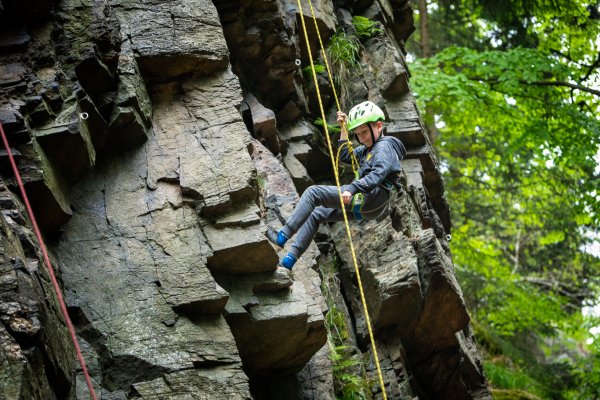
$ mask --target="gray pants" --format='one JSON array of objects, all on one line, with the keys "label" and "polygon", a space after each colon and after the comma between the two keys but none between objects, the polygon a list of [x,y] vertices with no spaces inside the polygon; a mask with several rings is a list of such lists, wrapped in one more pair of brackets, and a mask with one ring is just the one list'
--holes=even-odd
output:
[{"label": "gray pants", "polygon": [[[312,185],[302,195],[292,214],[282,229],[285,235],[290,238],[297,232],[297,236],[290,250],[291,254],[298,258],[304,253],[313,239],[321,223],[343,221],[343,216],[337,187],[326,185]],[[368,220],[376,219],[384,214],[388,208],[387,203],[389,199],[389,192],[378,186],[372,193],[366,194],[362,213],[363,219]],[[349,205],[345,205],[348,220],[356,220]]]}]

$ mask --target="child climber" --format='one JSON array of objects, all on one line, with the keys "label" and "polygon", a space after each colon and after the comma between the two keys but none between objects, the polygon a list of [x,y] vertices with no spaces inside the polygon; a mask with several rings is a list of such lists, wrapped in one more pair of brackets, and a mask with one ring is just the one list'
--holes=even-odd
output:
[{"label": "child climber", "polygon": [[[404,145],[396,138],[383,135],[383,122],[385,118],[383,111],[375,104],[368,100],[353,107],[350,111],[348,117],[342,112],[338,111],[337,121],[342,127],[338,146],[343,146],[340,155],[341,162],[350,163],[351,157],[346,146],[347,135],[344,124],[347,120],[347,130],[352,131],[361,145],[353,151],[359,165],[358,177],[352,183],[341,187],[342,198],[346,208],[348,218],[356,220],[364,219],[369,220],[376,219],[383,215],[386,210],[391,190],[399,187],[398,173],[402,170],[400,161],[406,153]],[[320,224],[325,222],[344,221],[337,186],[325,185],[312,185],[306,189],[288,220],[279,232],[269,229],[267,233],[268,239],[277,246],[282,248],[291,237],[297,233],[297,237],[287,255],[280,260],[279,266],[291,270],[297,260],[306,250],[313,239]]]}]

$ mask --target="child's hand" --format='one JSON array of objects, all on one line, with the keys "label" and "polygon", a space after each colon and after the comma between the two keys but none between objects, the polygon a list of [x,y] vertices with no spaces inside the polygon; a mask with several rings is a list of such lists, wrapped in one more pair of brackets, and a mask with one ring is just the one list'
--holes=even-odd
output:
[{"label": "child's hand", "polygon": [[338,122],[340,126],[347,124],[347,115],[341,111],[338,111],[337,114],[337,122]]},{"label": "child's hand", "polygon": [[345,191],[342,193],[342,197],[344,204],[350,204],[352,196],[352,195],[349,191]]}]

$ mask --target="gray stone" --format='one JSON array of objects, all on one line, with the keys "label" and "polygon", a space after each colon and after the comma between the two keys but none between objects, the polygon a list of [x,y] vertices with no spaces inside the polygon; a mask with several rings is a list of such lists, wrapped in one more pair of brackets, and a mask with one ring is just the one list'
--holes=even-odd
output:
[{"label": "gray stone", "polygon": [[[8,31],[4,30],[2,39],[0,37],[0,48],[3,52],[14,51],[23,51],[31,40],[31,36],[25,31],[20,29],[9,29]],[[0,11],[2,11],[2,7],[0,2]]]},{"label": "gray stone", "polygon": [[[433,351],[445,348],[456,343],[455,333],[465,329],[469,323],[469,319],[460,287],[456,280],[452,263],[441,247],[432,230],[428,229],[421,232],[417,239],[417,251],[419,255],[419,264],[420,276],[425,303],[412,342],[414,349],[419,348],[426,344],[428,351]],[[450,314],[453,318],[446,318]]]},{"label": "gray stone", "polygon": [[292,273],[288,271],[283,268],[278,268],[269,275],[271,275],[268,280],[254,284],[252,290],[254,293],[278,291],[284,289],[289,288],[293,283]]},{"label": "gray stone", "polygon": [[[60,241],[54,250],[59,257],[70,306],[79,308],[91,327],[87,331],[94,332],[96,350],[105,349],[111,353],[110,369],[105,371],[104,387],[112,391],[127,388],[133,381],[161,376],[164,372],[211,364],[237,364],[239,360],[233,339],[225,322],[220,316],[196,315],[221,311],[228,295],[214,282],[205,264],[211,251],[204,239],[193,210],[181,204],[181,188],[163,182],[152,192],[146,188],[146,153],[142,150],[108,161],[77,186],[73,198],[77,213],[66,227]],[[189,316],[176,316],[174,309]],[[173,325],[162,323],[170,320],[177,322]],[[123,295],[115,299],[114,292],[119,292]]]},{"label": "gray stone", "polygon": [[[354,245],[360,268],[360,272],[372,325],[377,330],[394,327],[399,328],[399,333],[405,340],[410,338],[419,317],[423,302],[416,254],[407,238],[393,229],[391,220],[387,219],[380,223],[373,221],[359,224],[352,223],[352,233]],[[349,246],[347,242],[345,229],[342,224],[337,224],[334,231],[336,239],[340,244],[337,249],[344,262],[342,277],[347,296],[355,300],[351,302],[357,322],[358,333],[363,341],[369,340],[364,336],[367,332],[366,321],[358,289],[352,284],[357,278]]]},{"label": "gray stone", "polygon": [[218,217],[214,222],[214,227],[218,229],[229,227],[246,227],[252,225],[259,224],[261,220],[260,215],[261,211],[257,205],[253,202],[248,202],[250,203],[243,204],[229,213]]},{"label": "gray stone", "polygon": [[307,163],[307,154],[313,150],[308,144],[296,143],[291,143],[288,148],[288,152],[284,158],[284,162],[293,180],[295,186],[298,192],[302,193],[306,188],[314,183],[309,175],[304,163]]},{"label": "gray stone", "polygon": [[247,378],[239,371],[229,371],[225,368],[215,371],[189,370],[172,373],[151,381],[137,383],[133,385],[134,393],[132,399],[156,400],[251,400],[252,398],[247,387]]},{"label": "gray stone", "polygon": [[[294,283],[288,290],[264,291],[265,287],[276,288],[268,273],[233,276],[221,274],[217,277],[218,282],[230,293],[230,299],[226,307],[226,317],[234,335],[244,364],[244,370],[252,377],[283,376],[299,371],[318,349],[322,347],[326,339],[323,315],[324,303],[319,287],[320,281],[317,273],[311,267],[316,254],[316,246],[312,245],[308,251],[298,262],[294,268]],[[278,222],[277,214],[287,216],[291,210],[288,204],[283,204],[284,199],[297,201],[298,197],[290,177],[281,163],[263,146],[257,141],[253,141],[253,161],[257,168],[260,196],[266,206],[266,222],[275,227]],[[271,269],[276,268],[273,262]]]},{"label": "gray stone", "polygon": [[125,39],[119,57],[118,71],[119,77],[115,102],[117,106],[113,108],[105,151],[117,149],[128,149],[147,140],[152,116],[152,108],[145,84],[140,74],[130,43]]},{"label": "gray stone", "polygon": [[394,40],[387,36],[378,36],[371,39],[365,43],[365,48],[367,52],[371,67],[373,70],[375,81],[382,94],[385,98],[401,95],[409,91],[408,84],[408,73],[405,67],[403,58]]},{"label": "gray stone", "polygon": [[208,258],[208,266],[214,272],[224,272],[233,274],[268,271],[273,269],[278,260],[276,253],[269,241],[266,238],[266,226],[262,223],[258,225],[253,225],[244,229],[236,228],[224,228],[218,229],[211,226],[205,226],[203,230],[214,253]]},{"label": "gray stone", "polygon": [[0,87],[9,87],[24,81],[26,70],[25,65],[18,63],[11,63],[7,64],[0,65]]},{"label": "gray stone", "polygon": [[238,82],[232,72],[228,70],[209,77],[192,79],[183,84],[184,95],[176,96],[166,88],[157,92],[154,107],[153,128],[156,133],[149,141],[148,151],[148,186],[153,189],[159,179],[176,180],[181,184],[184,195],[201,200],[203,216],[211,217],[230,211],[233,203],[246,202],[254,196],[254,189],[251,184],[254,169],[247,149],[249,144],[250,136],[235,105],[241,103],[241,95]]},{"label": "gray stone", "polygon": [[44,126],[30,130],[32,135],[42,148],[50,163],[58,168],[56,173],[65,178],[68,183],[72,184],[78,181],[95,163],[96,153],[91,138],[86,130],[81,130],[80,126],[83,122],[78,114],[75,103],[71,103],[68,107],[64,107],[61,113],[50,123]]},{"label": "gray stone", "polygon": [[23,215],[24,209],[18,204],[18,200],[6,188],[0,181],[3,213],[0,217],[0,390],[3,399],[12,400],[27,399],[42,400],[52,393],[67,397],[73,386],[71,374],[75,367],[74,350],[64,323],[61,316],[56,313],[59,307],[45,268],[38,272],[29,266],[36,265],[37,247],[31,248],[31,233],[25,224],[29,224]]},{"label": "gray stone", "polygon": [[226,317],[234,335],[247,374],[251,377],[282,376],[298,371],[303,367],[317,350],[323,346],[326,337],[321,310],[317,307],[313,298],[307,292],[303,283],[296,280],[289,290],[282,290],[274,292],[252,292],[253,286],[246,285],[234,278],[224,279],[218,282],[228,290],[239,306],[230,308],[228,303]]},{"label": "gray stone", "polygon": [[227,46],[220,28],[219,16],[213,4],[206,0],[178,0],[174,1],[154,0],[141,4],[137,1],[125,0],[116,0],[111,2],[121,22],[121,30],[130,41],[142,74],[149,79],[171,79],[194,73],[207,75],[227,67],[229,61]]},{"label": "gray stone", "polygon": [[414,98],[410,92],[392,100],[385,99],[384,107],[391,122],[386,125],[386,133],[396,137],[402,141],[405,146],[424,146],[427,142],[427,136],[424,131],[420,121]]},{"label": "gray stone", "polygon": [[319,131],[312,125],[306,121],[302,120],[295,124],[287,125],[281,129],[281,133],[282,137],[288,141],[293,142],[305,142],[310,139],[314,136],[319,134]]},{"label": "gray stone", "polygon": [[247,88],[260,99],[261,103],[275,112],[277,119],[280,123],[294,122],[306,109],[306,101],[301,85],[301,69],[295,64],[299,51],[296,38],[293,31],[293,22],[290,17],[290,8],[295,6],[295,2],[290,1],[286,3],[271,0],[262,2],[223,0],[214,2],[221,16],[224,33],[230,48],[233,69]]},{"label": "gray stone", "polygon": [[[39,144],[34,139],[31,143],[16,147],[22,156],[19,168],[32,208],[35,212],[40,229],[46,233],[55,234],[66,221],[70,218],[72,211],[69,201],[69,185],[61,175],[58,169],[46,155]],[[16,188],[16,181],[12,178],[7,182],[15,182],[13,184]]]},{"label": "gray stone", "polygon": [[271,110],[263,106],[253,94],[249,93],[244,98],[245,103],[249,106],[253,127],[253,136],[256,138],[275,154],[279,154],[281,151],[281,145],[277,128],[277,123],[275,113]]}]

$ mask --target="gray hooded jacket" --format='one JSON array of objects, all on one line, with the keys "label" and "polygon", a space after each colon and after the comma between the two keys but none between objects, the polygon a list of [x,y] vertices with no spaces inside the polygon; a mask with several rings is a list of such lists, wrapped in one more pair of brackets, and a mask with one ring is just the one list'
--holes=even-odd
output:
[{"label": "gray hooded jacket", "polygon": [[[359,179],[353,181],[351,184],[342,186],[341,190],[350,192],[353,196],[356,192],[369,193],[383,183],[386,179],[397,187],[398,183],[398,174],[402,169],[400,162],[406,154],[406,149],[400,140],[394,137],[382,135],[371,148],[361,145],[353,150],[355,156],[359,164]],[[351,158],[344,140],[338,141],[338,146],[344,146],[340,152],[340,161],[347,163],[351,163]]]}]

